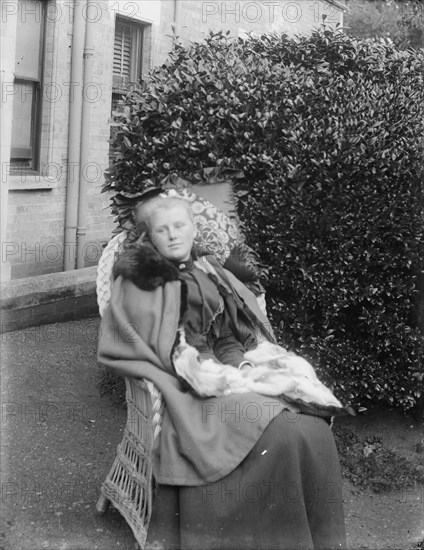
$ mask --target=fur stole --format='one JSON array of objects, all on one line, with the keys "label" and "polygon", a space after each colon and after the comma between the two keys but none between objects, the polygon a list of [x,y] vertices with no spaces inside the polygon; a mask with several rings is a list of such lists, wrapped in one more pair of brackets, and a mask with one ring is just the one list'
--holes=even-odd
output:
[{"label": "fur stole", "polygon": [[118,254],[113,267],[113,276],[115,280],[119,275],[129,280],[142,290],[149,291],[154,290],[168,282],[177,280],[179,276],[179,267],[158,253],[154,247],[148,244],[144,244],[133,248],[129,248]]},{"label": "fur stole", "polygon": [[[170,281],[178,280],[179,270],[176,264],[160,255],[157,250],[148,242],[125,249],[117,255],[113,269],[114,280],[119,276],[131,280],[140,290],[153,290]],[[260,292],[265,292],[258,281],[258,269],[251,259],[250,249],[242,248],[242,245],[236,245],[231,252],[223,267],[228,270],[247,286],[252,286],[255,294],[256,286],[260,286]],[[207,255],[195,248],[193,251],[195,260]]]},{"label": "fur stole", "polygon": [[180,341],[174,352],[173,361],[178,376],[187,382],[194,392],[202,397],[218,396],[250,392],[254,392],[267,396],[278,397],[290,411],[326,417],[349,414],[356,415],[351,407],[344,407],[331,391],[317,377],[313,368],[306,360],[301,357],[289,352],[280,346],[269,342],[262,342],[254,349],[245,353],[245,359],[253,363],[256,367],[249,370],[241,371],[230,365],[220,364],[211,359],[201,361],[197,350],[185,342],[184,332],[180,329]]}]

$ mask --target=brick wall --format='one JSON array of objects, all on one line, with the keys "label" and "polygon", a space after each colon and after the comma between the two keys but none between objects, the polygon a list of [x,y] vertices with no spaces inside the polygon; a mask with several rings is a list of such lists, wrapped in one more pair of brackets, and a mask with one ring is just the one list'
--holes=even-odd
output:
[{"label": "brick wall", "polygon": [[[69,105],[83,85],[82,80],[77,82],[72,91],[69,84],[71,75],[72,15],[62,6],[62,11],[55,9],[55,2],[50,2],[45,31],[44,85],[42,92],[42,124],[40,160],[40,181],[50,176],[52,188],[38,189],[33,176],[23,174],[11,177],[12,185],[20,188],[9,191],[8,226],[6,237],[3,241],[3,262],[6,258],[11,264],[12,279],[63,271],[64,255],[72,252],[64,244],[66,193],[67,183],[78,185],[79,175],[78,166],[68,164]],[[88,180],[85,257],[87,266],[97,263],[102,250],[101,244],[109,239],[113,227],[112,218],[108,209],[110,197],[100,193],[108,160],[114,26],[114,12],[108,9],[106,2],[97,3],[102,9],[94,26],[94,37],[93,76],[83,93],[83,100],[89,104],[90,127],[88,164],[84,169]]]},{"label": "brick wall", "polygon": [[102,47],[96,47],[93,62],[93,80],[96,84],[98,98],[90,106],[90,128],[89,161],[92,167],[87,172],[89,176],[89,183],[87,191],[87,234],[84,254],[87,266],[96,264],[102,251],[101,244],[108,241],[114,227],[113,220],[109,207],[111,197],[101,193],[101,188],[104,182],[104,171],[108,165],[110,128],[112,81],[112,71],[114,32],[114,12],[107,8],[107,3],[102,1],[102,19],[96,24],[94,40],[95,44]]},{"label": "brick wall", "polygon": [[[64,82],[69,82],[69,71],[72,36],[71,18],[64,13],[59,18],[54,9],[54,3],[49,3],[45,27],[44,82],[41,90],[42,110],[42,128],[40,143],[40,175],[35,177],[30,174],[23,174],[10,178],[9,185],[18,184],[23,189],[9,191],[8,218],[8,232],[3,240],[2,261],[10,261],[12,278],[18,278],[63,270],[62,252],[60,250],[63,244],[63,224],[65,208],[66,184],[66,162],[69,104],[69,85],[65,87]],[[52,181],[52,189],[37,189],[33,179],[43,181],[48,176]],[[25,189],[26,183],[30,189]]]},{"label": "brick wall", "polygon": [[[264,2],[260,0],[227,2],[204,0],[179,0],[175,14],[175,3],[170,0],[119,2],[94,1],[97,8],[94,16],[94,32],[93,81],[86,89],[83,97],[89,104],[89,149],[88,164],[85,168],[88,181],[87,197],[86,242],[84,248],[85,266],[97,264],[103,245],[109,239],[114,226],[109,208],[110,196],[100,193],[104,179],[103,172],[108,163],[114,31],[115,13],[151,24],[151,43],[146,44],[144,56],[150,58],[150,66],[163,63],[172,47],[172,25],[176,17],[178,34],[184,42],[202,40],[209,30],[229,30],[232,37],[251,31],[259,33],[266,32],[308,33],[319,25],[323,14],[327,14],[327,22],[333,25],[341,21],[341,11],[329,2],[308,0]],[[73,17],[69,10],[70,3],[59,0],[49,0],[44,61],[43,111],[41,142],[41,161],[39,181],[44,182],[48,179],[50,187],[37,184],[33,176],[28,176],[29,186],[23,180],[26,176],[8,178],[9,185],[13,190],[9,191],[7,238],[3,237],[2,261],[11,261],[12,278],[20,278],[63,270],[64,255],[72,253],[64,246],[64,234],[67,185],[78,183],[78,168],[68,163],[68,141],[70,104],[74,97],[70,88]]]}]

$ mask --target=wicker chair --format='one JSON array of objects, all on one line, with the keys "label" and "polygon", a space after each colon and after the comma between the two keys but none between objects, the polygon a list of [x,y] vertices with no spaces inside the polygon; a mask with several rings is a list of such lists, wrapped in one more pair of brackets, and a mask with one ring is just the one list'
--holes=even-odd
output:
[{"label": "wicker chair", "polygon": [[[101,488],[101,493],[96,506],[97,512],[101,515],[105,514],[111,502],[129,524],[140,547],[144,549],[148,527],[152,511],[154,483],[150,458],[154,442],[160,432],[164,406],[161,393],[153,383],[142,379],[126,378],[127,420],[122,441],[118,444],[116,457],[110,471]],[[231,248],[242,239],[235,223],[220,210],[211,203],[186,190],[182,196],[191,203],[197,230],[196,244],[205,251],[215,254],[223,263],[229,255]],[[116,253],[120,250],[127,236],[125,231],[112,238],[104,250],[98,265],[97,290],[99,311],[102,316],[110,300],[112,269]],[[168,191],[168,195],[181,196],[181,192]]]}]

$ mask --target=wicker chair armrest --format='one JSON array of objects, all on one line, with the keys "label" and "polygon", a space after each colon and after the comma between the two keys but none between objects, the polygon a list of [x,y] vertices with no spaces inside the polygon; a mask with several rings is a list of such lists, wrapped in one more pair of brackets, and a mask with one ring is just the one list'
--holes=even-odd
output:
[{"label": "wicker chair armrest", "polygon": [[102,316],[110,300],[112,283],[112,275],[115,258],[127,236],[127,232],[123,231],[111,239],[104,249],[99,261],[97,271],[96,286],[98,303],[100,316]]}]

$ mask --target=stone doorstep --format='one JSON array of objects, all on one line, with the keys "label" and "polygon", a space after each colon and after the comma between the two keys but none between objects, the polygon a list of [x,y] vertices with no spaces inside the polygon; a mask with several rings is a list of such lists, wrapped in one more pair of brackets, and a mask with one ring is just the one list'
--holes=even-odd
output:
[{"label": "stone doorstep", "polygon": [[38,325],[73,320],[91,316],[98,315],[98,310],[96,294],[96,286],[97,266],[49,274],[13,280],[1,284],[0,291],[1,321],[0,332],[3,333]]}]

